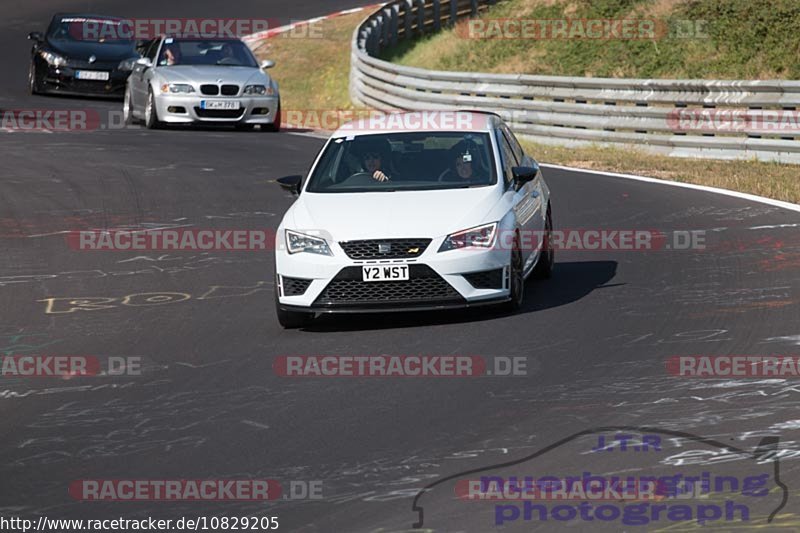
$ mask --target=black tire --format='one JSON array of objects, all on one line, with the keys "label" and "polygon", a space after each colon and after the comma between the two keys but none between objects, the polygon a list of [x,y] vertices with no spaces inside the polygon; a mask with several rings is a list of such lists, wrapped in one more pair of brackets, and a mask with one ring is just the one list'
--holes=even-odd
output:
[{"label": "black tire", "polygon": [[274,122],[271,124],[261,124],[260,128],[262,132],[269,132],[276,133],[281,130],[282,120],[282,114],[281,109],[279,104]]},{"label": "black tire", "polygon": [[515,312],[522,308],[524,301],[525,284],[524,273],[524,267],[522,255],[518,238],[515,238],[513,249],[511,253],[510,268],[510,300],[504,305],[507,312]]},{"label": "black tire", "polygon": [[153,94],[152,89],[148,89],[148,100],[147,105],[145,111],[145,127],[149,129],[156,129],[160,128],[162,124],[158,118],[158,114]]},{"label": "black tire", "polygon": [[39,84],[37,77],[36,68],[34,60],[31,60],[28,77],[29,79],[29,93],[32,95],[37,95],[42,93]]},{"label": "black tire", "polygon": [[548,205],[546,217],[543,247],[541,255],[533,272],[533,276],[537,279],[547,279],[551,278],[555,264],[555,252],[552,241],[552,233],[553,229],[551,209]]},{"label": "black tire", "polygon": [[135,121],[132,110],[132,99],[129,86],[127,86],[124,94],[123,107],[123,113],[124,123],[126,126],[133,125]]},{"label": "black tire", "polygon": [[279,289],[276,281],[275,286],[274,297],[276,312],[279,324],[285,329],[297,329],[309,325],[314,317],[313,313],[298,312],[282,310],[279,304],[278,291]]}]

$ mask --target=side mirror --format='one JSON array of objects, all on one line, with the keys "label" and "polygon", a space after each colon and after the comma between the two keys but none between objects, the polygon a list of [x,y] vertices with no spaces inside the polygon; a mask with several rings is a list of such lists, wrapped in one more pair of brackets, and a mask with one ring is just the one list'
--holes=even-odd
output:
[{"label": "side mirror", "polygon": [[513,167],[512,171],[516,185],[519,187],[533,180],[538,174],[540,169],[538,165],[534,163],[533,166],[517,167]]},{"label": "side mirror", "polygon": [[289,176],[283,177],[276,180],[279,185],[285,190],[289,191],[295,195],[299,195],[301,190],[302,176],[300,175],[291,175]]},{"label": "side mirror", "polygon": [[272,68],[276,65],[275,61],[269,60],[265,60],[261,62],[260,67],[260,68],[265,70],[268,69]]},{"label": "side mirror", "polygon": [[146,57],[142,57],[138,59],[134,62],[138,65],[145,66],[143,67],[149,68],[153,66],[152,60]]},{"label": "side mirror", "polygon": [[43,35],[41,32],[35,31],[36,32],[31,32],[27,35],[28,40],[32,40],[38,42],[42,42],[44,39]]}]

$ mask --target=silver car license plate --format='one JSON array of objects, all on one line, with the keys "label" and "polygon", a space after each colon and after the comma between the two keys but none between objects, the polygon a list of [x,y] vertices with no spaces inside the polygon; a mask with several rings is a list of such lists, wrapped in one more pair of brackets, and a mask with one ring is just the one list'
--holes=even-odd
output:
[{"label": "silver car license plate", "polygon": [[214,110],[236,110],[240,109],[240,102],[236,100],[201,100],[201,109]]}]

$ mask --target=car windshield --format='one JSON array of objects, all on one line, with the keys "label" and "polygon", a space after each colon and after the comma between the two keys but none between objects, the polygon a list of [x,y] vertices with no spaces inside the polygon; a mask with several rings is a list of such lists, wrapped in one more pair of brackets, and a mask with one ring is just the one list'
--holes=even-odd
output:
[{"label": "car windshield", "polygon": [[163,66],[196,65],[208,65],[246,67],[258,68],[258,64],[250,51],[243,42],[234,40],[178,39],[166,38],[158,59],[158,65]]},{"label": "car windshield", "polygon": [[79,17],[65,17],[52,23],[47,35],[50,40],[65,41],[82,41],[100,43],[119,44],[133,47],[134,43],[130,33],[130,28],[120,20]]},{"label": "car windshield", "polygon": [[321,193],[348,192],[372,192],[426,190],[489,186],[497,182],[489,133],[437,132],[405,132],[397,133],[337,137],[332,139],[325,149],[309,180],[306,191]]}]

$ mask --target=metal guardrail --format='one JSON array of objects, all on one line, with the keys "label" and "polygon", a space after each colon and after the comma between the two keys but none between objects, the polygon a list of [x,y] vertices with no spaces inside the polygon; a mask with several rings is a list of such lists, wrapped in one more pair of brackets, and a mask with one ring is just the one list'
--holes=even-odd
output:
[{"label": "metal guardrail", "polygon": [[474,17],[497,0],[392,0],[369,16],[354,32],[351,51],[350,96],[354,104],[381,110],[479,109],[500,113],[516,133],[541,143],[574,146],[593,144],[610,145],[635,145],[648,151],[675,156],[726,159],[754,158],[800,164],[800,81],[762,80],[683,80],[592,78],[434,71],[397,65],[378,58],[382,51],[403,41],[430,34],[465,17]]}]

